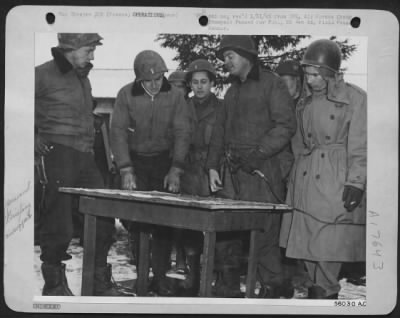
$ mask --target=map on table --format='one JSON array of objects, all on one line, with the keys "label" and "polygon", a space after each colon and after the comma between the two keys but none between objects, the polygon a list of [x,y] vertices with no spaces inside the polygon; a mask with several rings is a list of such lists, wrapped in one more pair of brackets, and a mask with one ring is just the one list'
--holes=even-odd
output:
[{"label": "map on table", "polygon": [[283,204],[279,204],[264,202],[257,202],[236,200],[212,197],[202,197],[189,195],[177,194],[155,191],[136,191],[112,189],[98,189],[76,188],[62,187],[58,190],[64,193],[75,194],[93,197],[116,199],[155,203],[171,205],[187,206],[211,209],[216,210],[220,209],[239,210],[247,209],[252,210],[281,210],[285,211],[292,210],[290,206]]}]

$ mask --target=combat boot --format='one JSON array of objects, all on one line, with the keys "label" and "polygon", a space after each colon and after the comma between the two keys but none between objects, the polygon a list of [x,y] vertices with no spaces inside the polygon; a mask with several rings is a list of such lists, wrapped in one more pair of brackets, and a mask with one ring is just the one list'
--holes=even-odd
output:
[{"label": "combat boot", "polygon": [[45,283],[42,293],[43,296],[74,296],[69,288],[65,274],[65,267],[66,267],[64,263],[59,264],[55,264],[43,263],[41,266],[42,273]]},{"label": "combat boot", "polygon": [[308,289],[308,298],[311,299],[338,299],[338,293],[327,295],[326,290],[321,287],[317,285],[314,285]]},{"label": "combat boot", "polygon": [[194,297],[198,296],[200,284],[200,255],[198,252],[197,254],[189,255],[187,257],[187,263],[189,268],[189,272],[185,280],[182,281],[181,285],[183,290],[182,292],[182,296],[187,297]]},{"label": "combat boot", "polygon": [[240,289],[240,267],[223,266],[218,279],[217,280],[215,286],[215,294],[217,297],[230,298],[237,298],[242,296]]},{"label": "combat boot", "polygon": [[112,268],[111,264],[107,264],[103,267],[95,267],[94,284],[94,296],[109,296],[113,297],[124,296],[130,296],[118,289],[115,283],[112,282]]}]

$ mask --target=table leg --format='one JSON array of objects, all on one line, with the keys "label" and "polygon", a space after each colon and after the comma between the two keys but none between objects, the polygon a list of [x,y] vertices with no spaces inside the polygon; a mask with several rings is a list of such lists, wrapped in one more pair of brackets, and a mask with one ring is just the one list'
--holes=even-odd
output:
[{"label": "table leg", "polygon": [[84,235],[83,258],[82,275],[82,279],[81,296],[92,296],[93,294],[95,263],[96,237],[96,229],[97,217],[89,214],[85,214],[84,225]]},{"label": "table leg", "polygon": [[250,245],[249,249],[248,266],[246,284],[246,298],[250,298],[254,297],[255,283],[256,279],[257,263],[258,260],[257,255],[257,234],[261,231],[257,230],[252,230],[250,234]]},{"label": "table leg", "polygon": [[146,296],[147,292],[148,281],[149,273],[149,252],[150,254],[149,247],[149,233],[140,231],[140,236],[139,259],[137,273],[137,296]]},{"label": "table leg", "polygon": [[214,261],[215,254],[216,232],[205,232],[204,238],[203,257],[203,261],[201,274],[200,291],[200,297],[211,297],[211,287],[213,275]]}]

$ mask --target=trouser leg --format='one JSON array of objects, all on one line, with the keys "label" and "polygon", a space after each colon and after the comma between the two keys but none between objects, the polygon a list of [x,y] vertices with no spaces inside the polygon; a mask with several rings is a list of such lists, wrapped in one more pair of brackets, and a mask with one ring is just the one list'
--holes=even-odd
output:
[{"label": "trouser leg", "polygon": [[325,298],[331,295],[337,294],[340,290],[340,285],[338,281],[338,277],[342,263],[338,262],[323,262],[305,261],[306,267],[311,279],[316,287],[314,290],[322,289],[322,295],[317,292],[318,295],[315,295],[315,298]]},{"label": "trouser leg", "polygon": [[44,158],[44,168],[48,181],[45,189],[45,193],[43,209],[41,215],[40,240],[41,254],[40,258],[43,262],[41,267],[44,280],[43,295],[66,296],[72,296],[72,292],[69,288],[65,274],[65,264],[60,263],[65,257],[67,249],[72,238],[73,228],[72,221],[71,196],[59,192],[58,188],[62,186],[73,186],[79,174],[79,164],[74,163],[76,159],[80,160],[80,153],[70,148],[55,144],[54,143],[52,151]]},{"label": "trouser leg", "polygon": [[283,278],[282,271],[282,262],[280,249],[278,244],[279,236],[280,215],[272,213],[266,217],[266,222],[264,231],[258,234],[258,240],[257,244],[258,248],[257,254],[258,258],[257,274],[258,278],[262,283],[267,284],[271,282],[276,283],[281,283]]},{"label": "trouser leg", "polygon": [[170,259],[172,243],[172,232],[170,228],[162,226],[154,226],[153,232],[152,255],[152,261],[151,261],[153,272],[155,279],[160,279],[164,277],[166,273],[170,268]]},{"label": "trouser leg", "polygon": [[43,262],[53,264],[60,264],[64,257],[67,249],[72,238],[73,231],[72,218],[72,199],[71,195],[63,194],[58,191],[58,187],[69,187],[74,186],[79,175],[80,163],[80,153],[71,148],[55,144],[49,154],[44,157],[45,169],[48,181],[45,191],[45,208],[42,212],[41,217],[40,240],[41,254],[40,258]]},{"label": "trouser leg", "polygon": [[220,297],[238,297],[240,294],[240,261],[241,261],[243,245],[241,240],[236,238],[240,237],[241,233],[237,232],[219,232],[217,236],[215,256],[215,265],[216,269],[219,273],[216,283],[216,295]]}]

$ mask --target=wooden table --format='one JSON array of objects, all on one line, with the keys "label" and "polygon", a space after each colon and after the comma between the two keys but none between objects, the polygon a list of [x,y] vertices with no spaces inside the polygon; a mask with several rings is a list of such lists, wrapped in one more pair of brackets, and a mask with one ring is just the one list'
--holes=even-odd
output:
[{"label": "wooden table", "polygon": [[[200,297],[210,297],[213,273],[216,233],[226,231],[251,231],[246,288],[246,297],[253,297],[255,288],[257,257],[257,235],[263,228],[265,215],[272,212],[283,212],[292,210],[288,205],[210,198],[204,198],[157,192],[126,191],[122,190],[70,188],[59,188],[61,192],[80,195],[79,210],[85,214],[83,267],[82,280],[82,296],[88,296],[93,295],[94,266],[96,227],[96,218],[99,216],[116,218],[177,228],[188,229],[204,232],[203,259],[201,274]],[[149,234],[142,232],[140,236],[140,242],[137,284],[137,296],[145,296],[147,292],[147,285],[149,270]]]}]

